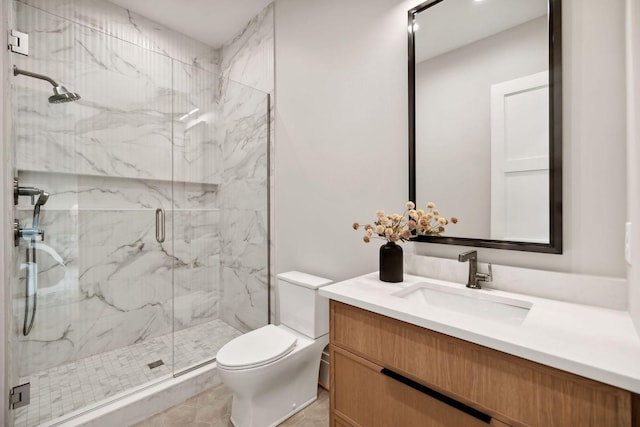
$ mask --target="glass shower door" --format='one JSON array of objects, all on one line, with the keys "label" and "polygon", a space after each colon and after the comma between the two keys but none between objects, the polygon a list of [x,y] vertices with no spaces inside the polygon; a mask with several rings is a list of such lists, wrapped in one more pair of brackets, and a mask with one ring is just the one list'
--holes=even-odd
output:
[{"label": "glass shower door", "polygon": [[[58,104],[48,103],[53,89],[48,82],[21,74],[11,78],[13,138],[17,175],[24,192],[36,192],[35,201],[46,191],[48,198],[40,208],[38,225],[29,197],[20,197],[17,212],[24,237],[19,239],[11,288],[13,303],[10,356],[22,382],[31,384],[31,404],[15,410],[16,426],[32,426],[79,411],[106,398],[114,398],[140,386],[172,375],[173,261],[171,235],[165,226],[165,241],[161,241],[162,225],[156,223],[156,209],[165,209],[167,225],[172,220],[172,59],[20,3],[14,2],[17,29],[30,35],[30,56],[11,55],[11,60],[21,69],[46,75],[81,96],[80,101]],[[34,237],[30,229],[40,230]]]}]

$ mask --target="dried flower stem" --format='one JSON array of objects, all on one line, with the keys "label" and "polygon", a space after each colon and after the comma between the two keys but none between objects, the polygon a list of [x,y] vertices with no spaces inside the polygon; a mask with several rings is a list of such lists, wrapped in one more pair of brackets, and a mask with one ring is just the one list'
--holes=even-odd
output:
[{"label": "dried flower stem", "polygon": [[[418,210],[414,210],[415,206],[414,202],[407,202],[407,208],[402,215],[398,214],[386,214],[381,210],[376,212],[377,220],[373,223],[375,226],[369,224],[365,225],[365,235],[363,239],[367,244],[371,237],[378,238],[391,242],[411,240],[414,232],[420,235],[439,235],[445,231],[444,225],[451,223],[456,224],[458,220],[455,216],[449,220],[440,215],[433,202],[428,202],[427,207],[428,211]],[[357,223],[353,223],[353,227],[356,231],[361,226]]]}]

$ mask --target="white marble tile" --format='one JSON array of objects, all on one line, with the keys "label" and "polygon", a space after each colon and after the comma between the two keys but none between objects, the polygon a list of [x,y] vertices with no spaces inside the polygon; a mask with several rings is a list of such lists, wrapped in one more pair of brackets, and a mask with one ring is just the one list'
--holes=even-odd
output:
[{"label": "white marble tile", "polygon": [[[170,331],[174,312],[173,297],[181,297],[175,304],[176,325],[183,327],[218,317],[221,290],[219,275],[219,235],[217,210],[179,211],[167,220],[167,243],[175,236],[174,245],[156,243],[155,238],[155,214],[153,210],[81,210],[75,218],[67,216],[67,211],[47,210],[41,226],[47,230],[46,244],[57,250],[65,265],[61,266],[46,253],[39,255],[39,275],[38,310],[32,334],[20,339],[24,350],[22,372],[29,372],[135,343]],[[21,326],[24,304],[24,278],[14,289],[14,311],[17,323]],[[59,238],[69,229],[69,239]]]},{"label": "white marble tile", "polygon": [[268,71],[273,52],[273,7],[269,6],[255,18],[229,43],[223,47],[221,58],[223,78],[220,83],[220,127],[223,162],[222,184],[218,196],[222,212],[222,281],[224,288],[222,308],[222,319],[244,331],[261,326],[268,322],[268,261],[269,241],[267,231],[269,227],[267,213],[269,209],[267,197],[269,166],[268,162],[269,146],[268,99],[265,93],[251,89],[255,87],[267,92],[273,91],[273,74]]},{"label": "white marble tile", "polygon": [[178,181],[216,183],[220,182],[221,165],[220,142],[216,140],[216,129],[219,121],[218,104],[216,96],[217,90],[217,75],[208,71],[201,70],[192,66],[175,62],[173,69],[173,99],[174,119],[173,126],[174,158],[173,167],[174,179]]},{"label": "white marble tile", "polygon": [[17,169],[142,178],[171,179],[171,152],[172,148],[171,113],[172,62],[170,58],[151,52],[39,11],[32,10],[27,13],[22,8],[29,8],[18,3],[18,25],[24,31],[32,34],[30,40],[33,50],[29,57],[14,58],[19,67],[52,76],[83,97],[79,101],[63,104],[49,104],[46,99],[52,90],[45,82],[18,75],[12,80],[13,98],[17,111],[14,117]]},{"label": "white marble tile", "polygon": [[267,279],[266,268],[259,275],[249,269],[235,266],[233,267],[227,267],[223,262],[222,271],[222,277],[224,289],[224,302],[222,306],[222,318],[224,321],[240,331],[245,332],[255,329],[266,324],[268,320],[266,308],[267,304],[267,296],[266,281]]},{"label": "white marble tile", "polygon": [[[68,210],[69,215],[77,215],[77,211],[89,209],[155,209],[159,207],[168,210],[172,208],[171,189],[171,182],[93,176],[69,174],[58,174],[43,172],[19,171],[20,186],[35,186],[47,191],[50,195],[46,205],[42,209],[43,214],[52,209],[61,210]],[[201,198],[205,202],[201,205],[191,204],[195,207],[205,208],[213,206],[211,194],[215,194],[215,187],[210,187],[208,196]],[[27,210],[32,209],[28,198],[21,198],[19,208]],[[180,192],[184,192],[188,189],[199,190],[202,185],[196,184],[189,186],[182,184]],[[175,207],[182,207],[182,203],[175,203]]]},{"label": "white marble tile", "polygon": [[244,331],[254,329],[267,323],[268,291],[268,261],[267,257],[268,245],[265,214],[256,211],[224,210],[223,215],[223,222],[226,234],[223,234],[222,249],[222,277],[223,289],[222,318],[232,325]]},{"label": "white marble tile", "polygon": [[[22,76],[13,79],[13,97],[19,113],[15,116],[18,169],[107,176],[217,183],[220,171],[219,143],[214,139],[217,116],[215,97],[217,80],[215,73],[199,69],[84,27],[18,3],[19,28],[32,34],[31,43],[36,47],[29,58],[15,58],[19,67],[55,77],[83,97],[75,103],[51,105],[46,102],[50,89],[46,83]],[[180,117],[198,107],[198,113],[180,122]]]},{"label": "white marble tile", "polygon": [[184,63],[194,65],[208,70],[217,72],[219,65],[219,53],[206,44],[197,41],[137,14],[104,0],[21,0],[21,2],[48,12],[138,46],[179,60]]},{"label": "white marble tile", "polygon": [[221,179],[221,163],[220,144],[216,141],[213,128],[215,128],[214,117],[207,117],[206,113],[184,124],[179,121],[174,127],[174,160],[173,175],[175,180],[181,182],[218,184]]},{"label": "white marble tile", "polygon": [[253,18],[247,25],[222,47],[220,64],[221,74],[224,77],[268,93],[273,92],[274,84],[274,6],[271,4]]}]

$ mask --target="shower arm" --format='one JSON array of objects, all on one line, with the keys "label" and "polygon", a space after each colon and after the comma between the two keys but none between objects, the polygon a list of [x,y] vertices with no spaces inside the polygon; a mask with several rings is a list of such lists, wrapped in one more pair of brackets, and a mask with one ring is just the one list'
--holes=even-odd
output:
[{"label": "shower arm", "polygon": [[81,98],[79,94],[69,91],[63,86],[59,85],[56,81],[49,77],[44,75],[20,69],[15,65],[13,65],[13,72],[14,76],[23,75],[29,77],[46,81],[50,83],[53,87],[53,95],[48,98],[49,104],[55,104],[71,102],[79,100]]},{"label": "shower arm", "polygon": [[14,76],[20,75],[24,75],[30,77],[42,80],[49,82],[52,86],[57,87],[59,86],[57,82],[50,78],[44,75],[39,74],[24,70],[19,69],[18,67],[14,65],[13,68],[13,72]]}]

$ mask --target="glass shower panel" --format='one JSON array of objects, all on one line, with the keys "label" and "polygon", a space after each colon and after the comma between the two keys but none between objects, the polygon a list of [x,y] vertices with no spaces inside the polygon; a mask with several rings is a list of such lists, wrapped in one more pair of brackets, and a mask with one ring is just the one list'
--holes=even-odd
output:
[{"label": "glass shower panel", "polygon": [[219,203],[221,207],[222,253],[221,274],[223,286],[222,317],[226,323],[243,332],[258,328],[269,323],[269,137],[270,128],[269,95],[253,88],[228,79],[222,79],[219,86],[220,142],[222,146],[222,176],[219,191]]},{"label": "glass shower panel", "polygon": [[173,228],[175,249],[174,270],[174,366],[176,374],[212,360],[223,345],[240,334],[268,323],[267,151],[268,143],[268,103],[266,94],[252,88],[218,77],[214,74],[192,66],[174,61],[173,81],[174,89],[174,219]]},{"label": "glass shower panel", "polygon": [[211,360],[215,357],[220,340],[226,341],[239,334],[235,329],[227,328],[219,320],[221,288],[220,283],[220,211],[217,198],[220,179],[220,145],[216,138],[218,115],[215,93],[217,78],[214,73],[177,61],[173,61],[173,83],[174,93],[173,104],[174,180],[172,232],[174,237],[174,281],[173,285],[174,307],[173,325],[174,329],[174,371],[180,372]]},{"label": "glass shower panel", "polygon": [[[167,210],[167,224],[171,222],[172,200],[172,64],[169,58],[15,1],[16,29],[29,34],[30,56],[10,55],[18,68],[46,75],[82,96],[79,101],[52,105],[47,100],[53,93],[50,83],[23,75],[12,77],[12,118],[16,167],[21,186],[36,188],[50,195],[42,207],[38,229],[44,231],[44,238],[21,238],[10,292],[13,298],[12,340],[16,346],[21,382],[31,382],[31,405],[15,410],[16,426],[32,426],[75,411],[106,398],[113,397],[141,385],[170,375],[173,371],[172,348],[172,236],[167,226],[165,242],[159,243],[156,238],[156,208]],[[18,210],[22,229],[34,227],[34,209],[28,197],[21,197]],[[32,314],[36,314],[30,332],[28,328]]]}]

